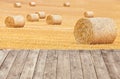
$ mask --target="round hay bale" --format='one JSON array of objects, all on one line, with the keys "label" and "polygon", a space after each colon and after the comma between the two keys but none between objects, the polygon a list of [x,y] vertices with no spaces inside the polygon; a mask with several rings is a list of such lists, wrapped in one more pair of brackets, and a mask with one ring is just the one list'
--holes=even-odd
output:
[{"label": "round hay bale", "polygon": [[27,16],[27,20],[31,22],[39,21],[39,17],[38,14],[28,14]]},{"label": "round hay bale", "polygon": [[6,17],[5,22],[6,26],[9,27],[19,28],[20,27],[24,27],[25,23],[25,20],[23,16],[19,15],[17,16],[10,16]]},{"label": "round hay bale", "polygon": [[36,12],[36,14],[38,14],[40,19],[45,19],[46,15],[47,14],[43,11],[39,12]]},{"label": "round hay bale", "polygon": [[70,2],[66,2],[62,5],[65,7],[70,7]]},{"label": "round hay bale", "polygon": [[21,8],[22,4],[20,2],[16,2],[15,4],[14,2],[14,7],[17,8]]},{"label": "round hay bale", "polygon": [[84,11],[84,16],[87,18],[93,18],[94,16],[94,12],[92,11],[86,11],[85,13]]},{"label": "round hay bale", "polygon": [[48,24],[55,25],[61,25],[62,23],[62,16],[58,15],[48,15],[46,21]]},{"label": "round hay bale", "polygon": [[78,43],[83,44],[108,44],[113,43],[117,35],[116,30],[115,24],[112,19],[108,18],[101,18],[97,17],[99,18],[83,18],[79,20],[78,21],[75,26],[74,29],[74,33],[75,39]]},{"label": "round hay bale", "polygon": [[36,2],[29,2],[29,5],[33,7],[36,6]]}]

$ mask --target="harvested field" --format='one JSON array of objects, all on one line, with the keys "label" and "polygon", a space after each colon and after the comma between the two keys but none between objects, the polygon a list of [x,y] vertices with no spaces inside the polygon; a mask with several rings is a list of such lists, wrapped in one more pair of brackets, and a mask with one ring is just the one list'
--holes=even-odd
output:
[{"label": "harvested field", "polygon": [[[30,7],[29,5],[29,1],[31,0],[20,0],[21,4],[22,2],[22,7],[20,8],[14,8],[14,5],[13,5],[17,0],[0,0],[0,43],[0,48],[5,48],[24,49],[120,49],[120,1],[118,0],[70,0],[70,7],[65,7],[64,8],[63,3],[67,1],[63,0],[59,0],[61,1],[55,0],[36,0],[36,6],[34,7]],[[95,17],[106,17],[111,18],[116,22],[117,26],[117,37],[113,44],[103,44],[93,45],[77,44],[74,37],[73,31],[76,23],[80,18],[84,17],[83,13],[86,11],[94,11],[95,15]],[[39,22],[28,22],[27,19],[24,28],[10,28],[6,27],[4,21],[7,16],[12,15],[23,15],[26,19],[26,15],[30,13],[40,12],[38,11],[40,11],[45,11],[46,13],[46,15],[53,14],[57,14],[62,16],[63,18],[63,20],[61,25],[49,25],[47,24],[45,19],[40,19]]]}]

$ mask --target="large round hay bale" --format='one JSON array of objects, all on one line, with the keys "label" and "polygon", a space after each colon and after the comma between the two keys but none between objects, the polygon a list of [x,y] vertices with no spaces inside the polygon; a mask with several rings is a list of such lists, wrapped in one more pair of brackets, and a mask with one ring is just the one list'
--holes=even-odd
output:
[{"label": "large round hay bale", "polygon": [[70,2],[66,2],[62,5],[65,7],[70,7]]},{"label": "large round hay bale", "polygon": [[5,22],[6,26],[9,27],[19,28],[20,27],[24,27],[25,23],[25,20],[23,16],[19,15],[17,16],[10,16],[6,17]]},{"label": "large round hay bale", "polygon": [[23,5],[19,2],[15,2],[17,3],[14,3],[14,7],[17,8],[21,8],[22,6]]},{"label": "large round hay bale", "polygon": [[47,14],[43,11],[39,11],[41,12],[36,12],[36,14],[38,14],[40,19],[45,19],[46,15]]},{"label": "large round hay bale", "polygon": [[35,13],[31,14],[28,14],[27,16],[27,20],[31,22],[39,21],[39,17],[38,14],[33,14]]},{"label": "large round hay bale", "polygon": [[48,24],[55,25],[61,25],[62,21],[62,16],[58,15],[48,15],[46,21]]},{"label": "large round hay bale", "polygon": [[36,6],[36,2],[29,2],[29,4],[31,7],[35,7]]},{"label": "large round hay bale", "polygon": [[76,24],[74,28],[74,35],[77,42],[81,44],[108,44],[113,43],[116,37],[117,33],[116,29],[115,24],[112,19],[108,18],[83,18],[79,20]]},{"label": "large round hay bale", "polygon": [[94,16],[94,12],[92,11],[86,11],[85,13],[84,11],[84,16],[87,18],[93,18]]}]

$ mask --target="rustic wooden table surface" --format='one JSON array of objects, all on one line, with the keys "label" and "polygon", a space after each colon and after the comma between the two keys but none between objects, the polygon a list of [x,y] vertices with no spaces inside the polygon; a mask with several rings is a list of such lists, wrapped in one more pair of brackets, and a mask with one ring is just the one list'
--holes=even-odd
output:
[{"label": "rustic wooden table surface", "polygon": [[80,50],[0,50],[0,79],[120,79],[120,50]]},{"label": "rustic wooden table surface", "polygon": [[[67,1],[65,0],[36,0],[34,1],[38,4],[37,5],[36,7],[30,7],[28,4],[30,0],[20,0],[21,4],[22,2],[22,7],[20,8],[14,8],[13,5],[17,0],[0,0],[0,48],[4,48],[27,49],[25,48],[34,49],[36,48],[41,49],[120,49],[120,1],[118,0],[70,0],[71,6],[72,7],[63,7],[63,3]],[[118,36],[113,44],[101,45],[87,45],[77,44],[74,38],[73,32],[74,26],[78,19],[82,18],[83,16],[84,11],[89,11],[87,10],[91,10],[95,12],[95,16],[98,17],[108,17],[113,19],[116,23]],[[7,16],[10,15],[23,15],[25,18],[27,14],[30,13],[38,12],[39,11],[45,11],[47,15],[52,14],[58,14],[62,16],[63,17],[63,21],[62,25],[48,25],[45,20],[41,20],[38,22],[29,22],[27,20],[24,28],[9,28],[5,27],[4,21]]]}]

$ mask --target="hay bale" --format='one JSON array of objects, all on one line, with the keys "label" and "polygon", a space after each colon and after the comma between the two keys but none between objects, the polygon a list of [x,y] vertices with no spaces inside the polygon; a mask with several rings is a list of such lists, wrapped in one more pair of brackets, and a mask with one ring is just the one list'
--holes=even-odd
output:
[{"label": "hay bale", "polygon": [[58,15],[48,15],[46,21],[48,24],[57,25],[61,25],[62,21],[62,16]]},{"label": "hay bale", "polygon": [[24,27],[25,23],[25,20],[23,16],[19,15],[17,16],[10,16],[6,17],[5,22],[5,23],[7,27],[11,27],[15,28]]},{"label": "hay bale", "polygon": [[27,16],[27,20],[31,22],[39,21],[39,17],[38,14],[28,14]]},{"label": "hay bale", "polygon": [[15,4],[14,2],[14,7],[17,8],[21,8],[22,4],[20,2],[16,2]]},{"label": "hay bale", "polygon": [[112,19],[108,18],[82,18],[84,19],[80,19],[76,24],[74,28],[74,35],[77,42],[81,44],[108,44],[113,43],[115,39],[117,34],[116,31],[115,25]]},{"label": "hay bale", "polygon": [[36,12],[36,14],[38,14],[40,19],[45,19],[46,15],[47,14],[43,11],[39,12]]},{"label": "hay bale", "polygon": [[66,2],[62,5],[65,7],[70,7],[70,2]]},{"label": "hay bale", "polygon": [[36,2],[29,2],[29,5],[33,7],[36,6]]},{"label": "hay bale", "polygon": [[94,12],[92,11],[86,11],[85,13],[84,11],[84,16],[88,18],[93,18],[94,16]]}]

